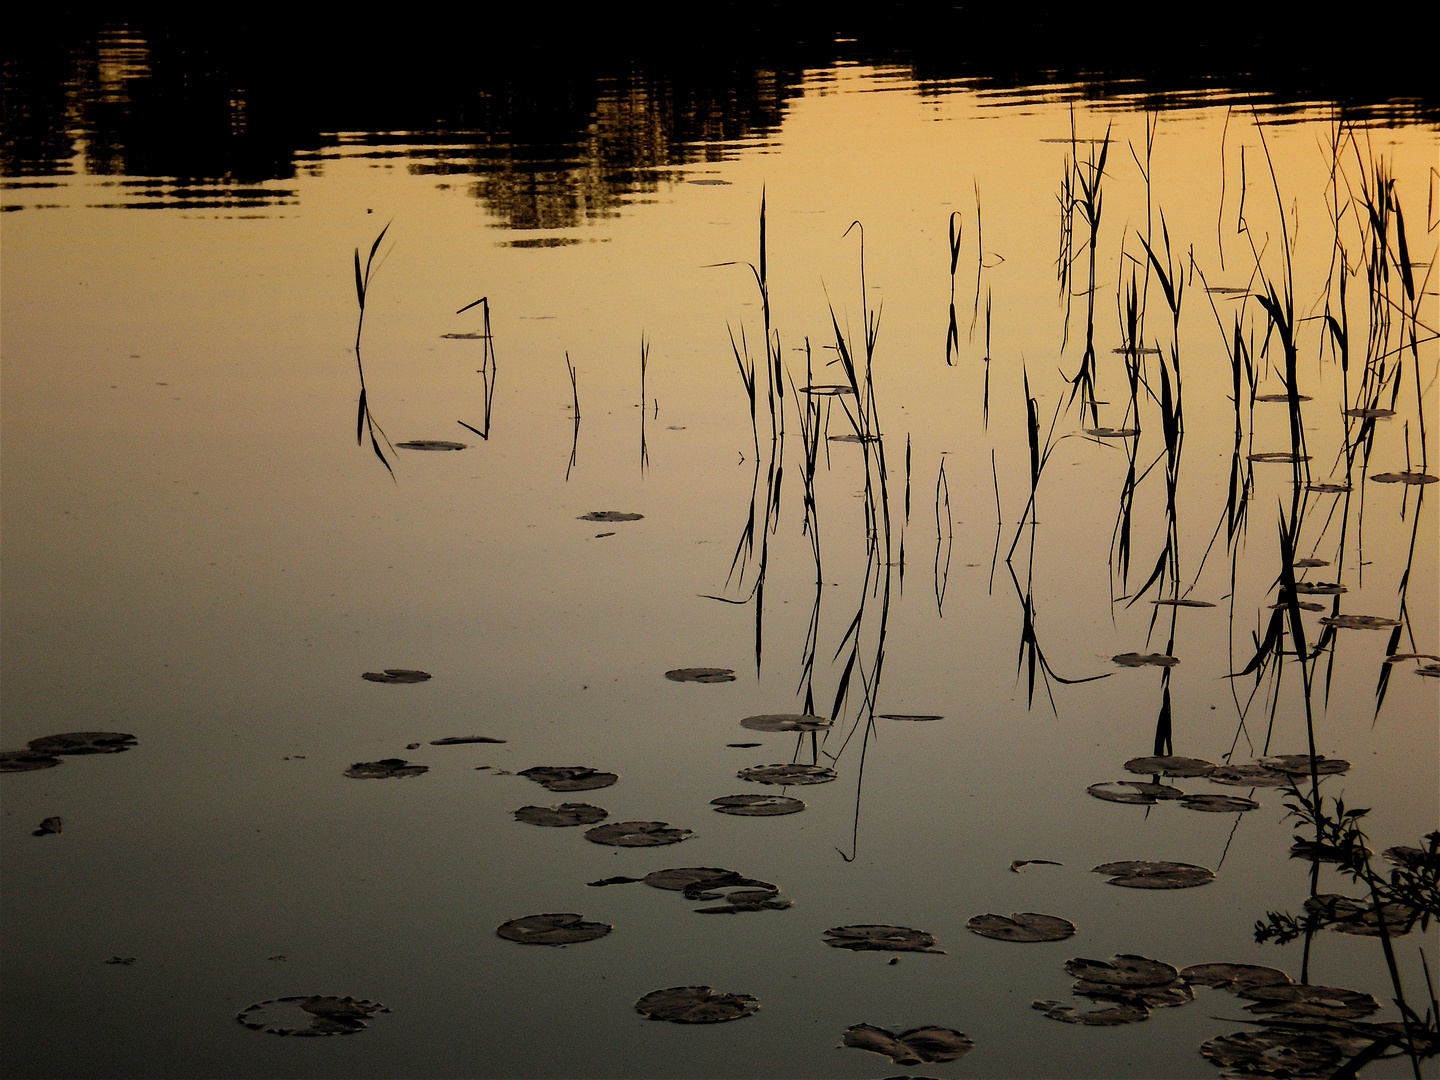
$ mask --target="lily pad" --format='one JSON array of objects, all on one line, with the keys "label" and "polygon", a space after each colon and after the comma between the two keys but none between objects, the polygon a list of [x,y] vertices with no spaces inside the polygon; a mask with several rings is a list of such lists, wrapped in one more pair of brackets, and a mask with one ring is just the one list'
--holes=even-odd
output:
[{"label": "lily pad", "polygon": [[1292,565],[1296,568],[1318,568],[1330,565],[1330,561],[1316,558],[1303,558],[1294,561]]},{"label": "lily pad", "polygon": [[376,779],[413,777],[428,772],[428,766],[409,764],[405,759],[389,758],[374,762],[361,762],[353,764],[350,768],[344,771],[345,776],[353,778],[372,778]]},{"label": "lily pad", "polygon": [[1087,983],[1109,986],[1128,990],[1166,986],[1176,981],[1180,976],[1179,971],[1169,964],[1134,954],[1115,955],[1109,962],[1077,957],[1066,962],[1065,969],[1068,974]]},{"label": "lily pad", "polygon": [[554,807],[545,807],[529,805],[517,809],[514,813],[516,820],[534,825],[552,827],[566,827],[595,824],[608,816],[608,811],[592,805],[583,803],[564,803]]},{"label": "lily pad", "polygon": [[550,791],[567,792],[599,789],[613,785],[618,779],[617,774],[598,771],[589,767],[574,766],[570,767],[532,767],[517,774],[539,783]]},{"label": "lily pad", "polygon": [[1245,1008],[1249,1012],[1286,1018],[1311,1017],[1330,1019],[1357,1019],[1375,1013],[1380,1006],[1378,1001],[1369,994],[1342,988],[1310,985],[1282,984],[1265,986],[1249,986],[1236,991],[1239,997],[1255,1002]]},{"label": "lily pad", "polygon": [[479,743],[490,744],[503,744],[507,740],[483,736],[462,736],[460,737],[449,737],[431,741],[430,745],[437,746],[471,744]]},{"label": "lily pad", "polygon": [[629,821],[597,826],[585,832],[584,837],[593,843],[618,847],[644,847],[674,844],[690,838],[693,834],[692,830],[670,827],[667,822],[655,821]]},{"label": "lily pad", "polygon": [[[1309,611],[1322,611],[1326,610],[1325,605],[1319,603],[1302,601],[1297,601],[1296,605],[1300,610]],[[1270,610],[1276,610],[1288,608],[1288,603],[1275,603],[1268,606]]]},{"label": "lily pad", "polygon": [[776,795],[732,795],[710,800],[718,813],[737,816],[778,816],[801,812],[805,809],[805,802],[791,797]]},{"label": "lily pad", "polygon": [[1362,419],[1369,419],[1388,418],[1396,415],[1395,410],[1380,408],[1354,408],[1344,410],[1344,416]]},{"label": "lily pad", "polygon": [[412,684],[426,681],[432,678],[431,674],[420,670],[410,669],[387,668],[382,672],[366,672],[361,675],[363,679],[373,682],[391,684]]},{"label": "lily pad", "polygon": [[973,917],[967,921],[967,928],[978,935],[998,940],[1016,942],[1051,942],[1063,940],[1073,935],[1076,931],[1074,924],[1060,917],[1033,913],[1014,913],[1009,917],[988,913]]},{"label": "lily pad", "polygon": [[26,749],[0,751],[0,772],[10,772],[33,771],[57,766],[63,763],[59,757]]},{"label": "lily pad", "polygon": [[1149,1009],[1141,1003],[1121,1002],[1102,1009],[1078,1013],[1075,1008],[1054,1000],[1034,1000],[1031,1007],[1041,1011],[1048,1017],[1062,1022],[1095,1026],[1116,1026],[1144,1021],[1149,1018]]},{"label": "lily pad", "polygon": [[931,722],[943,719],[943,715],[935,714],[879,714],[879,718],[898,721],[919,722]]},{"label": "lily pad", "polygon": [[1307,485],[1307,491],[1320,494],[1337,494],[1346,493],[1352,490],[1351,486],[1347,484],[1340,484],[1321,482]]},{"label": "lily pad", "polygon": [[[1281,393],[1279,394],[1273,394],[1257,395],[1255,399],[1258,402],[1273,403],[1286,402],[1290,400],[1290,394]],[[1309,401],[1313,399],[1310,396],[1298,394],[1294,398],[1299,401]]]},{"label": "lily pad", "polygon": [[236,1015],[237,1022],[250,1029],[285,1036],[328,1036],[358,1033],[366,1028],[366,1021],[377,1013],[389,1013],[389,1009],[376,1002],[348,997],[320,996],[290,996],[259,1002],[248,1007]]},{"label": "lily pad", "polygon": [[837,774],[827,767],[791,763],[762,766],[755,766],[740,770],[736,775],[741,779],[764,784],[781,785],[807,785],[825,783],[837,779]]},{"label": "lily pad", "polygon": [[728,887],[706,893],[701,899],[723,899],[723,904],[695,909],[696,913],[716,914],[720,913],[731,914],[769,910],[783,910],[793,906],[791,901],[778,899],[778,888],[766,883],[758,883],[766,887],[758,888]]},{"label": "lily pad", "polygon": [[1120,803],[1140,805],[1155,805],[1159,799],[1169,800],[1182,798],[1184,793],[1172,786],[1134,781],[1116,781],[1090,785],[1087,789],[1088,794],[1102,800]]},{"label": "lily pad", "polygon": [[30,740],[27,745],[32,752],[48,755],[81,755],[119,753],[127,750],[136,745],[137,740],[134,735],[115,732],[88,731],[65,733]]},{"label": "lily pad", "polygon": [[844,1031],[842,1041],[844,1046],[878,1053],[891,1058],[896,1064],[909,1065],[955,1061],[973,1048],[974,1043],[968,1036],[952,1029],[937,1027],[916,1028],[896,1035],[887,1030],[867,1024],[856,1024]]},{"label": "lily pad", "polygon": [[1374,474],[1369,478],[1373,481],[1383,483],[1398,483],[1410,485],[1422,485],[1436,482],[1440,477],[1416,471],[1405,471],[1403,472]]},{"label": "lily pad", "polygon": [[1411,653],[1396,653],[1384,658],[1382,662],[1386,664],[1391,664],[1409,660],[1423,660],[1440,662],[1440,655]]},{"label": "lily pad", "polygon": [[815,396],[837,396],[855,393],[854,388],[845,384],[831,384],[827,385],[813,385],[802,388],[799,392],[805,394]]},{"label": "lily pad", "polygon": [[594,511],[579,516],[578,520],[583,520],[595,522],[626,522],[640,520],[645,516],[641,514],[609,510],[605,511]]},{"label": "lily pad", "polygon": [[[1332,921],[1328,928],[1339,933],[1358,936],[1380,937],[1384,932],[1392,936],[1401,936],[1410,932],[1420,914],[1419,910],[1401,903],[1388,903],[1378,913],[1370,900],[1351,898],[1336,894],[1318,894],[1307,899],[1304,905],[1306,910]],[[1380,913],[1384,918],[1384,928],[1382,932]]]},{"label": "lily pad", "polygon": [[1139,428],[1119,428],[1103,427],[1084,428],[1085,434],[1100,438],[1128,438],[1139,434]]},{"label": "lily pad", "polygon": [[63,830],[63,819],[58,816],[51,816],[41,821],[39,825],[32,833],[33,836],[39,837],[49,835],[60,834]]},{"label": "lily pad", "polygon": [[726,886],[737,885],[757,886],[765,884],[743,876],[736,871],[714,867],[683,867],[653,871],[643,878],[644,883],[658,889],[685,892],[689,899],[703,899],[707,891]]},{"label": "lily pad", "polygon": [[754,748],[762,746],[763,744],[759,742],[743,742],[739,743],[731,743],[725,744],[729,748]]},{"label": "lily pad", "polygon": [[1212,608],[1216,605],[1211,602],[1189,599],[1166,599],[1151,600],[1150,603],[1159,606],[1164,606],[1198,608]]},{"label": "lily pad", "polygon": [[1224,765],[1218,767],[1205,778],[1211,782],[1231,786],[1262,787],[1286,787],[1292,782],[1290,775],[1257,763],[1250,763],[1238,765]]},{"label": "lily pad", "polygon": [[1234,992],[1250,986],[1289,985],[1293,981],[1286,973],[1277,969],[1248,964],[1210,963],[1190,966],[1180,971],[1179,976],[1191,984]]},{"label": "lily pad", "polygon": [[1295,583],[1294,592],[1299,595],[1340,595],[1349,591],[1346,587],[1338,583],[1301,581]]},{"label": "lily pad", "polygon": [[741,726],[751,730],[767,732],[805,732],[822,730],[831,727],[831,722],[818,716],[799,714],[762,714],[743,718],[740,722]]},{"label": "lily pad", "polygon": [[1399,621],[1385,617],[1366,615],[1355,615],[1346,614],[1330,617],[1323,617],[1318,621],[1323,625],[1348,629],[1378,629],[1395,627],[1400,625]]},{"label": "lily pad", "polygon": [[1138,667],[1149,666],[1172,667],[1178,665],[1180,661],[1175,657],[1157,653],[1144,654],[1130,652],[1116,655],[1112,657],[1113,662],[1125,667]]},{"label": "lily pad", "polygon": [[[1303,754],[1279,755],[1263,758],[1260,763],[1267,768],[1293,776],[1308,776],[1311,772],[1311,756]],[[1348,771],[1351,766],[1349,762],[1342,759],[1330,759],[1322,755],[1316,755],[1314,772],[1320,775],[1342,774]]]},{"label": "lily pad", "polygon": [[637,883],[643,880],[642,878],[629,877],[625,876],[614,876],[585,883],[590,887],[602,887],[619,884]]},{"label": "lily pad", "polygon": [[1124,887],[1150,889],[1175,889],[1201,886],[1214,880],[1214,873],[1205,868],[1190,864],[1162,861],[1122,861],[1099,865],[1091,871],[1112,876],[1109,884]]},{"label": "lily pad", "polygon": [[1028,860],[1016,860],[1012,861],[1009,868],[1011,872],[1019,873],[1023,867],[1030,865],[1044,865],[1063,866],[1064,864],[1056,861],[1043,859],[1030,859]]},{"label": "lily pad", "polygon": [[1206,760],[1172,755],[1155,755],[1128,759],[1123,766],[1127,771],[1138,774],[1162,775],[1168,777],[1175,778],[1206,777],[1215,770],[1216,765]]},{"label": "lily pad", "polygon": [[752,995],[717,993],[708,986],[681,986],[650,992],[636,1002],[635,1009],[651,1019],[682,1023],[714,1023],[738,1019],[752,1014],[758,1010],[758,1001]]},{"label": "lily pad", "polygon": [[1183,797],[1180,801],[1182,807],[1192,810],[1217,813],[1242,812],[1258,809],[1260,804],[1250,799],[1216,794],[1191,794]]},{"label": "lily pad", "polygon": [[934,948],[935,938],[929,933],[905,927],[881,924],[857,924],[826,929],[824,943],[833,947],[856,951],[916,952],[944,955],[944,951]]},{"label": "lily pad", "polygon": [[1255,1075],[1294,1078],[1328,1077],[1344,1056],[1340,1048],[1330,1041],[1289,1029],[1266,1029],[1258,1031],[1244,1031],[1211,1039],[1201,1045],[1200,1053],[1215,1066],[1233,1071],[1224,1075],[1242,1077]]},{"label": "lily pad", "polygon": [[665,674],[665,678],[677,682],[691,682],[712,684],[735,681],[734,669],[707,667],[695,667],[669,670]]},{"label": "lily pad", "polygon": [[556,946],[595,940],[610,933],[614,927],[607,924],[583,921],[582,916],[575,913],[549,913],[528,916],[503,923],[496,930],[497,935],[505,939],[523,944]]},{"label": "lily pad", "polygon": [[462,450],[467,448],[467,444],[444,440],[413,440],[394,444],[399,448],[420,451],[433,451],[437,452]]},{"label": "lily pad", "polygon": [[1248,454],[1247,459],[1252,462],[1263,463],[1293,463],[1310,460],[1309,455],[1296,455],[1290,452],[1260,452]]},{"label": "lily pad", "polygon": [[1419,847],[1403,846],[1394,846],[1384,850],[1383,856],[1393,864],[1412,869],[1428,869],[1432,871],[1440,870],[1440,852],[1433,852]]}]

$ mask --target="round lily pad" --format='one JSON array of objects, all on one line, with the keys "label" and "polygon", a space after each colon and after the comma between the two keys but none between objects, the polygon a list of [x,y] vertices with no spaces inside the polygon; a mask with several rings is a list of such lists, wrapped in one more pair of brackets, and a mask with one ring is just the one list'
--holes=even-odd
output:
[{"label": "round lily pad", "polygon": [[456,451],[466,449],[468,444],[444,440],[411,440],[395,444],[399,448],[421,451]]},{"label": "round lily pad", "polygon": [[824,943],[833,947],[856,951],[918,952],[944,955],[944,951],[934,948],[935,938],[929,933],[905,927],[880,924],[858,924],[832,928],[825,931]]},{"label": "round lily pad", "polygon": [[496,931],[497,935],[508,940],[524,944],[539,945],[565,945],[598,939],[610,933],[614,927],[607,924],[583,921],[582,916],[575,913],[549,913],[528,916],[508,921],[500,925]]},{"label": "round lily pad", "polygon": [[926,1027],[913,1029],[896,1035],[887,1030],[867,1024],[857,1024],[847,1029],[841,1038],[845,1047],[861,1049],[888,1056],[897,1064],[910,1066],[924,1062],[929,1063],[949,1062],[956,1060],[973,1049],[974,1042],[961,1032],[941,1027]]},{"label": "round lily pad", "polygon": [[993,914],[978,915],[968,920],[967,927],[970,931],[984,937],[1011,942],[1051,942],[1063,940],[1073,935],[1076,931],[1074,924],[1060,917],[1033,913],[1014,913],[1009,917]]},{"label": "round lily pad", "polygon": [[30,750],[40,754],[53,755],[83,755],[117,753],[125,751],[136,745],[137,740],[134,735],[115,732],[87,731],[64,733],[30,740],[27,744]]},{"label": "round lily pad", "polygon": [[387,668],[382,672],[366,672],[361,675],[363,679],[373,682],[391,684],[412,684],[426,681],[432,678],[431,674],[420,670],[410,669]]},{"label": "round lily pad", "polygon": [[570,767],[534,767],[523,770],[517,774],[539,783],[550,791],[567,792],[598,789],[613,785],[618,779],[617,774],[598,771],[590,767],[574,766]]},{"label": "round lily pad", "polygon": [[1184,793],[1172,786],[1136,781],[1116,781],[1093,784],[1087,787],[1087,793],[1096,798],[1113,802],[1140,805],[1155,805],[1160,799],[1169,800],[1182,798]]},{"label": "round lily pad", "polygon": [[344,771],[344,775],[353,778],[373,778],[378,779],[411,777],[420,775],[428,771],[428,766],[409,764],[405,759],[389,758],[374,762],[361,762],[353,764],[350,768]]},{"label": "round lily pad", "polygon": [[1402,472],[1374,474],[1369,478],[1373,481],[1383,483],[1398,483],[1410,485],[1422,485],[1436,482],[1440,477],[1416,471],[1406,471]]},{"label": "round lily pad", "polygon": [[1244,1031],[1211,1039],[1201,1045],[1200,1053],[1215,1066],[1232,1071],[1224,1075],[1236,1076],[1317,1077],[1329,1076],[1345,1055],[1334,1042],[1297,1031],[1285,1029],[1265,1029],[1257,1031]]},{"label": "round lily pad", "polygon": [[1180,805],[1187,809],[1205,812],[1225,813],[1230,812],[1242,812],[1258,809],[1260,804],[1250,799],[1216,794],[1189,794],[1180,799]]},{"label": "round lily pad", "polygon": [[706,667],[673,669],[665,672],[665,678],[677,682],[718,683],[735,681],[734,669]]},{"label": "round lily pad", "polygon": [[659,889],[684,892],[688,899],[703,900],[718,898],[721,894],[715,890],[731,886],[760,887],[779,892],[775,886],[746,877],[733,870],[711,867],[682,867],[651,872],[642,879],[646,884]]},{"label": "round lily pad", "polygon": [[640,998],[635,1005],[636,1010],[652,1019],[681,1023],[714,1023],[738,1019],[752,1014],[758,1010],[758,1001],[752,995],[716,993],[708,986],[681,986],[651,992]]},{"label": "round lily pad", "polygon": [[1357,1019],[1371,1014],[1379,1009],[1379,1002],[1369,994],[1343,988],[1294,984],[1265,985],[1252,985],[1236,991],[1239,997],[1255,1002],[1245,1008],[1250,1012],[1287,1018],[1312,1017],[1331,1019]]},{"label": "round lily pad", "polygon": [[580,516],[577,520],[583,520],[595,522],[629,522],[643,519],[643,514],[607,510],[605,511],[593,511]]},{"label": "round lily pad", "polygon": [[1246,964],[1210,963],[1190,966],[1180,971],[1180,977],[1193,985],[1199,985],[1234,992],[1249,986],[1280,985],[1290,984],[1292,980],[1285,972],[1268,967]]},{"label": "round lily pad", "polygon": [[389,1009],[376,1002],[348,997],[320,996],[289,996],[256,1003],[239,1012],[235,1019],[244,1027],[284,1036],[325,1036],[351,1034],[364,1030],[367,1025],[365,1021],[377,1013],[389,1013]]},{"label": "round lily pad", "polygon": [[1112,657],[1113,662],[1121,666],[1130,667],[1156,666],[1163,667],[1172,667],[1178,665],[1180,661],[1176,657],[1155,653],[1143,654],[1130,652],[1116,655]]},{"label": "round lily pad", "polygon": [[1300,581],[1295,583],[1294,592],[1299,595],[1340,595],[1349,591],[1346,587],[1338,583]]},{"label": "round lily pad", "polygon": [[1097,1010],[1077,1012],[1075,1008],[1054,1000],[1034,1000],[1031,1007],[1041,1011],[1047,1016],[1062,1022],[1095,1026],[1116,1026],[1147,1020],[1150,1014],[1147,1007],[1141,1002],[1121,1002]]},{"label": "round lily pad", "polygon": [[1176,889],[1200,886],[1214,880],[1214,873],[1202,867],[1184,863],[1160,861],[1123,861],[1103,864],[1094,868],[1092,872],[1111,875],[1109,884],[1132,888],[1157,889]]},{"label": "round lily pad", "polygon": [[0,751],[0,772],[6,773],[10,772],[33,771],[57,766],[63,763],[59,757],[28,750],[10,750]]},{"label": "round lily pad", "polygon": [[594,824],[603,820],[608,816],[608,811],[592,805],[583,803],[563,803],[556,807],[524,806],[513,812],[516,820],[534,825],[553,827],[565,827]]},{"label": "round lily pad", "polygon": [[799,799],[777,795],[730,795],[711,800],[717,812],[737,816],[781,816],[799,812],[805,810],[805,803]]},{"label": "round lily pad", "polygon": [[737,777],[744,780],[765,784],[780,785],[807,785],[825,783],[837,779],[837,774],[827,767],[791,763],[749,767],[738,772]]},{"label": "round lily pad", "polygon": [[[1303,754],[1269,756],[1261,760],[1261,764],[1267,768],[1293,776],[1305,776],[1311,773],[1311,756]],[[1349,762],[1342,759],[1330,759],[1322,755],[1317,755],[1314,760],[1316,773],[1320,775],[1342,774],[1348,771],[1351,766]]]},{"label": "round lily pad", "polygon": [[1123,766],[1127,771],[1138,774],[1162,775],[1173,778],[1204,777],[1213,772],[1216,767],[1213,763],[1200,759],[1170,755],[1156,755],[1132,758],[1126,761]]},{"label": "round lily pad", "polygon": [[1287,786],[1292,782],[1290,775],[1257,763],[1249,763],[1238,765],[1224,765],[1218,767],[1205,778],[1211,782],[1231,786],[1260,787],[1280,787]]},{"label": "round lily pad", "polygon": [[631,821],[600,825],[586,831],[584,835],[587,840],[597,844],[620,847],[639,847],[660,846],[678,843],[694,835],[692,830],[670,827],[667,822],[655,821]]},{"label": "round lily pad", "polygon": [[1369,615],[1358,615],[1344,614],[1331,617],[1323,617],[1319,620],[1322,625],[1348,629],[1378,629],[1395,627],[1400,625],[1399,621],[1385,617]]},{"label": "round lily pad", "polygon": [[1065,969],[1071,976],[1089,983],[1132,989],[1166,986],[1179,978],[1179,971],[1169,964],[1134,954],[1119,954],[1107,962],[1079,957],[1066,962]]},{"label": "round lily pad", "polygon": [[879,718],[898,721],[917,722],[931,722],[943,719],[943,715],[937,714],[890,714],[879,714]]},{"label": "round lily pad", "polygon": [[741,726],[751,730],[767,732],[802,732],[815,731],[831,727],[831,722],[819,716],[800,714],[762,714],[743,718],[740,722]]}]

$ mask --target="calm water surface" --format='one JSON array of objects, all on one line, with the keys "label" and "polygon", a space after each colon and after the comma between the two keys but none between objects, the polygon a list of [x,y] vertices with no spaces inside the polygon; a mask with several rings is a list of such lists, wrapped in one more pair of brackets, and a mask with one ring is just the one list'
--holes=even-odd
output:
[{"label": "calm water surface", "polygon": [[[118,172],[98,162],[94,135],[4,181],[4,746],[68,730],[133,733],[131,750],[4,777],[5,1072],[14,1076],[880,1076],[896,1070],[884,1057],[838,1047],[848,1026],[956,1028],[976,1047],[958,1062],[923,1065],[932,1075],[1137,1077],[1219,1075],[1197,1048],[1251,1020],[1236,997],[1201,988],[1192,1004],[1106,1029],[1061,1024],[1030,1008],[1032,999],[1072,999],[1064,962],[1136,952],[1175,965],[1238,961],[1374,994],[1399,1019],[1377,939],[1325,931],[1285,946],[1255,944],[1253,924],[1274,910],[1299,914],[1312,890],[1357,895],[1356,885],[1323,864],[1313,882],[1281,790],[1174,780],[1185,791],[1254,797],[1250,813],[1195,813],[1174,803],[1120,805],[1087,795],[1087,785],[1124,779],[1123,762],[1172,751],[1218,763],[1309,751],[1303,666],[1272,655],[1257,676],[1240,672],[1263,639],[1276,601],[1282,520],[1294,528],[1295,555],[1331,564],[1295,572],[1349,590],[1304,616],[1315,752],[1352,763],[1320,793],[1372,811],[1363,823],[1376,852],[1437,828],[1437,683],[1386,653],[1438,653],[1435,498],[1422,486],[1374,483],[1380,472],[1436,470],[1435,131],[1423,126],[1341,128],[1325,108],[1253,113],[1201,101],[1154,114],[1063,88],[1004,93],[959,83],[921,86],[905,70],[854,65],[809,69],[747,124],[671,144],[634,88],[601,92],[583,139],[550,150],[488,136],[332,133],[296,155],[293,176],[228,181]],[[702,918],[676,893],[585,883],[664,867],[725,866],[772,883],[793,908]],[[233,1016],[254,1002],[301,993],[383,1001],[391,1010],[353,1038],[287,1040],[244,1029]],[[1247,376],[1236,413],[1231,353],[1237,319],[1257,395],[1284,393],[1284,351],[1254,293],[1292,286],[1307,469],[1247,458],[1292,449],[1287,403],[1254,401]],[[618,849],[513,820],[517,806],[587,800],[616,821],[664,820],[695,835],[676,847]],[[710,800],[771,791],[736,770],[791,760],[831,766],[838,779],[788,790],[804,813],[767,819],[714,814]],[[648,1021],[632,1009],[641,995],[684,984],[756,996],[760,1009],[735,1023],[683,1026]],[[1177,860],[1216,872],[1213,883],[1183,891],[1113,888],[1090,868],[1117,859]],[[852,953],[822,944],[829,927],[893,923],[933,933],[945,955]],[[525,947],[495,936],[507,919],[577,911],[611,935],[564,948]],[[1361,203],[1379,171],[1393,179],[1389,274],[1372,317],[1365,266],[1376,266]],[[1046,912],[1072,921],[1075,937],[1056,943],[1001,942],[966,929],[982,913]],[[376,251],[361,341],[366,402],[388,467],[357,442],[355,249]],[[513,773],[535,765],[587,765],[619,776],[614,786],[555,795]],[[1066,176],[1089,180],[1108,134],[1094,266],[1080,207],[1065,213]],[[805,383],[842,384],[836,331],[856,357],[868,432],[854,434],[855,396],[807,397]],[[1419,945],[1434,965],[1436,931],[1418,929],[1394,944],[1404,990],[1425,1001]],[[835,726],[815,739],[742,728],[757,713],[819,712]],[[1133,408],[1125,357],[1124,296],[1133,280],[1145,307]],[[400,757],[430,768],[410,779],[352,780],[353,763]],[[1341,613],[1402,620],[1399,630],[1341,630],[1322,639],[1321,617]],[[1032,502],[1026,395],[1049,449]],[[120,93],[146,60],[114,42],[107,76]],[[1340,314],[1343,276],[1350,352],[1344,370],[1322,316]],[[361,672],[417,667],[435,676],[417,685],[379,685]],[[781,379],[768,370],[759,260],[762,199],[771,350]],[[1183,439],[1167,447],[1161,399],[1183,401]],[[733,682],[667,680],[670,669],[730,668]],[[1174,668],[1116,666],[1121,652],[1173,654]],[[1058,281],[1063,219],[1073,221],[1071,275]],[[1184,282],[1173,323],[1157,265]],[[1093,391],[1071,381],[1084,367],[1092,297]],[[1405,1058],[1371,1064],[1366,1076],[1412,1075]],[[1246,515],[1229,528],[1233,462]],[[432,739],[485,734],[506,741],[433,747]],[[405,440],[455,440],[454,452],[408,450]],[[1366,430],[1343,410],[1394,409]],[[1083,429],[1140,427],[1136,438],[1094,438]],[[644,515],[617,523],[579,519],[607,509]],[[62,816],[61,835],[32,836],[42,818]],[[1162,597],[1202,599],[1215,607],[1156,607]],[[1348,496],[1305,489],[1350,480]]]}]

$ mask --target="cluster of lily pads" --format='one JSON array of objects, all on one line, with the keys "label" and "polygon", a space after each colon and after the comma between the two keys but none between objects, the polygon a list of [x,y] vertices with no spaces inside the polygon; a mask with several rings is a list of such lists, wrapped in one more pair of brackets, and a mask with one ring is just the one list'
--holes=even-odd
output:
[{"label": "cluster of lily pads", "polygon": [[137,745],[137,738],[131,734],[101,731],[63,733],[30,740],[26,749],[0,751],[0,772],[14,772],[31,771],[60,766],[62,757],[121,753]]},{"label": "cluster of lily pads", "polygon": [[1126,761],[1123,767],[1131,773],[1152,776],[1150,781],[1123,780],[1093,784],[1087,788],[1088,794],[1103,801],[1152,806],[1161,801],[1175,801],[1187,809],[1208,812],[1244,812],[1256,809],[1261,805],[1253,799],[1209,793],[1188,794],[1173,785],[1161,783],[1160,778],[1201,778],[1217,784],[1250,788],[1287,787],[1314,771],[1315,775],[1336,775],[1348,771],[1350,764],[1342,760],[1301,754],[1271,756],[1246,764],[1217,765],[1201,759],[1171,755],[1143,756]]}]

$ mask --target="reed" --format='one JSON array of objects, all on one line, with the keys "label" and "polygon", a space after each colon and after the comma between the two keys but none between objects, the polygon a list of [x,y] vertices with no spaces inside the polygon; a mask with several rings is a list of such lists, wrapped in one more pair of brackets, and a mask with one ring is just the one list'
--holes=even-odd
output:
[{"label": "reed", "polygon": [[479,306],[482,311],[482,366],[477,372],[482,375],[482,422],[479,428],[462,421],[456,422],[485,441],[489,440],[496,375],[498,370],[495,358],[488,297],[482,297],[458,310],[457,315]]},{"label": "reed", "polygon": [[371,246],[362,271],[359,246],[354,249],[354,272],[359,312],[354,347],[360,386],[356,433],[357,445],[363,444],[364,435],[368,434],[373,451],[394,481],[395,475],[390,462],[380,447],[380,439],[384,440],[387,448],[394,452],[389,440],[382,428],[376,423],[370,410],[361,352],[361,342],[366,306],[373,271],[379,268],[375,266],[375,257],[391,223],[387,223],[376,237]]}]

